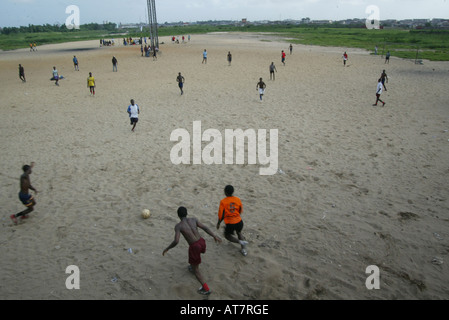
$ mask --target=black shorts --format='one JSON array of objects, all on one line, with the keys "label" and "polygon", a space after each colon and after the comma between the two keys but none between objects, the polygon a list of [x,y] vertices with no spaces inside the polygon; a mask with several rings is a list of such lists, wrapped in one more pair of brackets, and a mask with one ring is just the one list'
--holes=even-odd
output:
[{"label": "black shorts", "polygon": [[244,225],[242,219],[239,223],[235,224],[226,224],[225,231],[224,230],[225,235],[233,235],[235,231],[236,232],[239,233],[242,231]]},{"label": "black shorts", "polygon": [[22,203],[27,207],[34,205],[33,201],[34,199],[32,195],[30,194],[24,194],[21,192],[19,192],[19,198]]},{"label": "black shorts", "polygon": [[130,118],[131,124],[131,125],[136,124],[137,124],[139,119],[137,118]]}]

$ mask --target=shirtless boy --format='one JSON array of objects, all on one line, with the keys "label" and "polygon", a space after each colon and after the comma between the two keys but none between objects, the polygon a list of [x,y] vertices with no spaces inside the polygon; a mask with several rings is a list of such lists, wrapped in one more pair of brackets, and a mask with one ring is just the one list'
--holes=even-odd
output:
[{"label": "shirtless boy", "polygon": [[30,189],[34,191],[37,195],[37,191],[31,184],[29,175],[32,173],[32,169],[34,166],[34,162],[32,162],[31,165],[25,165],[22,167],[23,173],[20,178],[20,187],[19,198],[22,203],[27,209],[23,211],[16,214],[12,214],[10,217],[15,224],[17,224],[17,218],[25,219],[28,218],[28,214],[32,212],[36,203],[34,198],[29,192]]},{"label": "shirtless boy", "polygon": [[201,283],[202,287],[197,292],[204,295],[210,295],[210,290],[203,277],[199,269],[199,266],[201,262],[201,254],[206,253],[206,243],[199,233],[197,228],[200,228],[214,238],[215,242],[223,242],[220,238],[213,233],[210,229],[195,218],[187,218],[187,209],[184,207],[179,207],[177,212],[181,222],[175,226],[175,239],[163,252],[163,256],[169,250],[175,247],[179,243],[180,235],[182,234],[189,245],[189,264],[197,279]]}]

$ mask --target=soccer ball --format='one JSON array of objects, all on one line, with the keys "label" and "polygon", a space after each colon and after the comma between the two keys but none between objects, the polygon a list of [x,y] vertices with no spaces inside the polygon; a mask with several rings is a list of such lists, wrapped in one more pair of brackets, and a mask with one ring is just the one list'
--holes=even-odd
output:
[{"label": "soccer ball", "polygon": [[142,212],[142,217],[143,219],[147,219],[149,218],[151,214],[149,209],[144,209]]}]

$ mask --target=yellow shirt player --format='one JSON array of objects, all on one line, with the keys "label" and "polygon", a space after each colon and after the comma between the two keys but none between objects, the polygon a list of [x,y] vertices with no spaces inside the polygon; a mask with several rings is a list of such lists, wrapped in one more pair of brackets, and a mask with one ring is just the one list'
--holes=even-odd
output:
[{"label": "yellow shirt player", "polygon": [[91,95],[95,95],[95,81],[94,77],[93,77],[91,72],[90,71],[89,76],[87,79],[87,85],[89,89],[90,87],[90,91]]},{"label": "yellow shirt player", "polygon": [[[242,234],[243,225],[243,221],[241,217],[243,210],[242,204],[240,198],[233,196],[234,190],[233,186],[227,185],[224,190],[226,197],[220,201],[218,213],[218,218],[217,229],[219,229],[221,222],[225,222],[226,225],[224,233],[226,239],[231,242],[241,244],[241,252],[245,257],[247,253],[246,247],[248,243]],[[233,236],[236,231],[238,239]]]}]

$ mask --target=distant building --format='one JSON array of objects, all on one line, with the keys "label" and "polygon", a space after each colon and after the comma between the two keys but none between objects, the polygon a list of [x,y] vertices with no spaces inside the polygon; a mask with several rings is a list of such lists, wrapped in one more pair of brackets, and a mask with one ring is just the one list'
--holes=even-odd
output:
[{"label": "distant building", "polygon": [[332,20],[312,20],[314,21],[310,21],[309,24],[319,25],[332,24]]}]

